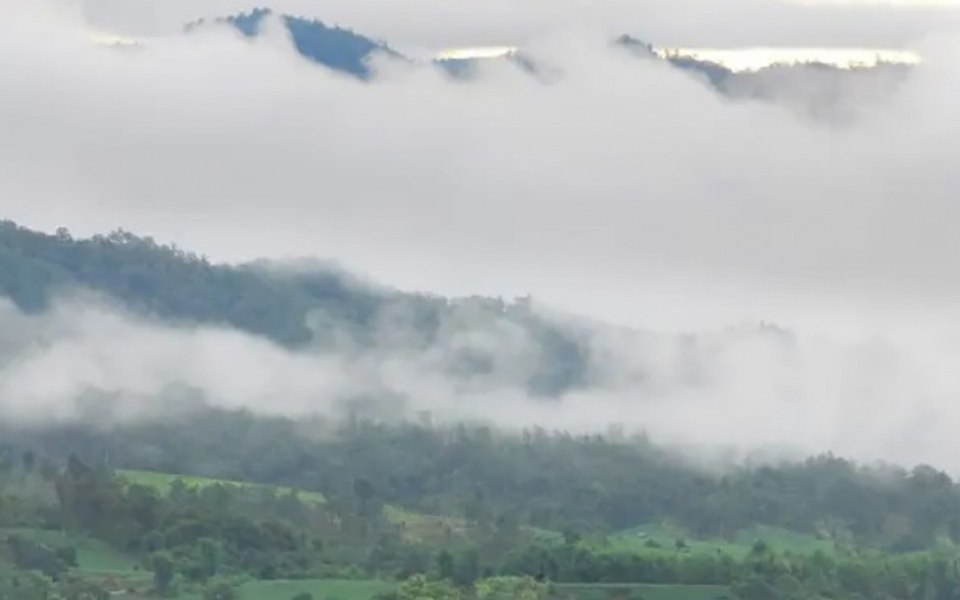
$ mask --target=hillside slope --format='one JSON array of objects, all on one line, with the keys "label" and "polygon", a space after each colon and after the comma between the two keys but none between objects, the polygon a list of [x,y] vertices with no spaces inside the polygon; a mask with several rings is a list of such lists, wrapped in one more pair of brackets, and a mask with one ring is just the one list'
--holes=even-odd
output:
[{"label": "hillside slope", "polygon": [[64,230],[53,236],[25,229],[11,222],[0,222],[0,296],[8,297],[25,312],[43,312],[55,298],[78,289],[91,290],[119,302],[134,312],[182,323],[227,326],[267,338],[286,347],[338,352],[345,343],[352,348],[373,348],[390,352],[420,352],[443,340],[456,340],[445,365],[450,377],[482,377],[490,372],[498,359],[488,337],[496,334],[495,345],[514,344],[518,334],[523,338],[524,367],[511,383],[539,396],[556,396],[585,383],[590,351],[577,329],[534,312],[525,301],[509,302],[494,298],[448,298],[403,292],[360,282],[346,273],[325,267],[260,263],[235,266],[214,263],[195,254],[121,231],[79,240]]},{"label": "hillside slope", "polygon": [[[371,77],[369,62],[377,54],[407,60],[384,43],[376,41],[347,29],[328,25],[319,20],[280,14],[278,18],[286,29],[295,48],[304,57],[314,62],[365,81]],[[228,24],[248,38],[254,38],[260,35],[265,20],[274,15],[270,9],[259,8],[252,11],[214,20],[213,24]],[[208,23],[202,20],[187,25],[187,31],[193,31]]]}]

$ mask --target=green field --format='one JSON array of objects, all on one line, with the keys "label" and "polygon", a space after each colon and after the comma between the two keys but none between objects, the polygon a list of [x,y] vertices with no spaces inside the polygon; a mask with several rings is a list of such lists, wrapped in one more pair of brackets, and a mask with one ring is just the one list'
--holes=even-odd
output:
[{"label": "green field", "polygon": [[638,584],[559,584],[552,586],[557,599],[569,598],[576,600],[652,600],[709,600],[730,599],[734,598],[729,589],[724,586],[692,585],[688,586],[668,585]]},{"label": "green field", "polygon": [[[137,599],[149,597],[152,583],[152,574],[148,571],[139,569],[136,560],[113,549],[101,542],[89,538],[66,535],[58,531],[20,528],[0,529],[0,536],[18,535],[52,547],[72,546],[77,548],[78,565],[75,572],[98,583],[120,598]],[[315,600],[371,600],[376,594],[393,589],[396,584],[390,581],[326,579],[306,579],[302,580],[256,580],[243,583],[239,588],[240,600],[290,600],[298,594],[306,592],[311,594]],[[187,589],[178,597],[182,600],[198,600],[199,592]]]},{"label": "green field", "polygon": [[[770,548],[780,552],[811,554],[818,551],[833,555],[835,547],[832,541],[780,528],[760,526],[742,530],[730,539],[698,539],[687,536],[684,531],[665,523],[651,523],[613,534],[602,543],[603,547],[615,552],[637,552],[650,551],[652,546],[674,552],[677,539],[683,539],[690,552],[723,552],[737,557],[748,554],[757,540],[763,540]],[[402,529],[403,535],[411,541],[430,544],[443,544],[466,533],[468,526],[464,520],[456,517],[422,514],[399,507],[389,505],[384,508],[387,519]],[[324,502],[323,494],[287,487],[197,476],[138,470],[120,470],[116,473],[128,482],[153,487],[163,494],[168,494],[174,481],[180,479],[187,487],[198,488],[220,485],[266,489],[278,494],[295,493],[304,501],[320,503]],[[558,541],[560,535],[551,531],[528,528],[533,536],[545,541]]]},{"label": "green field", "polygon": [[461,518],[430,515],[414,512],[398,507],[389,505],[384,507],[384,516],[394,525],[400,528],[404,537],[411,541],[424,543],[441,544],[449,542],[449,538],[463,535],[467,527],[466,522]]},{"label": "green field", "polygon": [[[387,581],[365,580],[277,580],[273,581],[254,581],[243,584],[240,588],[240,600],[289,600],[301,593],[309,593],[317,600],[370,600],[380,593],[394,589],[395,584]],[[578,600],[613,600],[619,598],[642,598],[646,600],[715,600],[734,597],[725,586],[680,586],[637,584],[630,585],[608,584],[571,584],[553,586],[554,598]]]},{"label": "green field", "polygon": [[[138,568],[136,560],[113,549],[101,542],[89,538],[66,535],[60,531],[33,529],[0,529],[0,535],[20,535],[51,546],[75,546],[78,553],[78,571],[98,582],[119,597],[137,600],[149,596],[151,573]],[[315,600],[371,600],[379,593],[393,589],[396,584],[388,581],[369,580],[305,579],[301,580],[257,580],[244,583],[239,588],[240,600],[290,600],[300,593],[310,593]],[[562,600],[616,600],[620,599],[667,600],[713,600],[732,597],[727,588],[720,586],[680,586],[637,584],[560,584],[553,586],[555,598]],[[429,516],[391,508],[388,513],[391,519],[406,523],[410,534],[431,538],[447,527],[455,528],[464,526],[461,520]],[[181,600],[196,600],[200,597],[196,591],[184,590]],[[149,481],[170,481],[176,477],[158,474]]]},{"label": "green field", "polygon": [[[260,580],[243,583],[237,588],[239,600],[291,600],[299,594],[308,593],[316,600],[372,600],[377,594],[395,589],[396,584],[388,581],[366,580],[319,579],[305,579],[301,580]],[[200,594],[195,591],[185,591],[178,596],[176,600],[201,600]],[[138,595],[127,595],[125,600],[140,600]]]},{"label": "green field", "polygon": [[[400,528],[403,536],[410,541],[422,543],[443,545],[460,536],[464,536],[468,534],[470,526],[464,519],[457,517],[423,514],[392,505],[386,505],[384,509],[384,515],[392,524]],[[540,528],[525,526],[520,529],[529,534],[530,538],[547,543],[560,543],[564,537],[558,532]]]},{"label": "green field", "polygon": [[833,542],[810,535],[775,527],[757,526],[739,531],[732,539],[696,539],[687,537],[683,531],[668,524],[657,523],[640,526],[611,535],[608,539],[606,547],[613,551],[638,552],[658,546],[669,551],[675,551],[677,539],[683,539],[688,550],[692,552],[713,552],[720,551],[737,557],[749,554],[757,540],[763,540],[768,547],[779,552],[790,552],[800,554],[810,554],[820,551],[832,556],[836,549]]},{"label": "green field", "polygon": [[[320,493],[300,490],[295,488],[222,479],[139,470],[117,470],[116,474],[129,483],[155,488],[161,495],[168,495],[175,480],[180,480],[188,487],[197,489],[217,485],[265,489],[278,494],[296,493],[301,500],[308,502],[323,503],[325,498]],[[386,506],[383,511],[387,519],[392,523],[402,528],[405,536],[412,541],[431,543],[442,543],[449,534],[454,536],[462,534],[467,526],[464,520],[454,517],[427,515],[392,506]]]},{"label": "green field", "polygon": [[186,487],[198,489],[215,485],[219,485],[268,490],[278,494],[287,494],[294,493],[303,501],[307,502],[324,503],[324,496],[317,492],[311,492],[283,486],[278,486],[198,476],[171,474],[152,471],[132,470],[117,470],[116,474],[127,482],[154,488],[162,495],[168,495],[175,480],[180,480]]},{"label": "green field", "polygon": [[89,572],[118,573],[126,573],[133,572],[137,566],[137,560],[123,554],[104,543],[90,538],[69,535],[55,530],[31,529],[18,528],[0,530],[2,536],[18,535],[42,544],[55,547],[74,546],[77,550],[78,569]]},{"label": "green field", "polygon": [[[317,492],[310,492],[288,487],[259,484],[231,480],[139,470],[116,470],[117,475],[129,483],[152,487],[163,495],[169,494],[173,482],[179,479],[185,486],[197,489],[214,485],[221,485],[265,489],[278,494],[296,493],[300,499],[309,502],[324,503],[324,496]],[[389,521],[402,529],[404,536],[411,541],[440,544],[448,542],[450,537],[463,535],[468,525],[462,518],[424,514],[389,505],[384,508],[384,514]],[[546,536],[552,532],[541,532]]]},{"label": "green field", "polygon": [[370,600],[379,593],[393,589],[396,585],[391,582],[372,580],[355,580],[314,579],[310,580],[287,580],[253,581],[243,584],[240,588],[240,600],[290,600],[295,596],[301,593],[310,593],[315,600]]}]

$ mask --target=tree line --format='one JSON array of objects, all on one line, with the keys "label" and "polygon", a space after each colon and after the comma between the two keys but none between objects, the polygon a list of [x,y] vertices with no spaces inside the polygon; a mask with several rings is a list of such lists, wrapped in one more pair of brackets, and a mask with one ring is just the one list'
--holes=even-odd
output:
[{"label": "tree line", "polygon": [[[573,534],[556,540],[535,540],[518,535],[502,540],[506,545],[497,555],[486,551],[491,540],[477,534],[447,546],[405,542],[401,536],[387,542],[390,526],[380,521],[382,511],[369,511],[359,518],[366,524],[338,537],[344,528],[341,512],[320,502],[302,502],[294,490],[282,496],[262,488],[213,485],[198,490],[176,480],[167,494],[161,496],[155,488],[130,483],[109,471],[91,467],[72,456],[61,470],[45,463],[34,473],[34,459],[24,456],[15,473],[6,470],[4,478],[51,477],[57,498],[56,506],[33,512],[7,493],[0,517],[4,526],[58,527],[104,541],[140,559],[143,568],[152,572],[156,596],[176,597],[184,586],[199,586],[207,600],[231,600],[237,596],[230,578],[239,576],[263,579],[334,576],[393,577],[401,581],[396,590],[382,595],[382,599],[436,599],[527,598],[534,600],[564,596],[566,584],[617,584],[628,590],[627,583],[726,586],[731,597],[745,600],[843,598],[954,600],[960,590],[960,555],[946,550],[901,554],[867,551],[832,556],[821,552],[802,554],[776,552],[759,539],[747,556],[686,551],[683,547],[617,551],[591,546]],[[17,573],[6,572],[19,597],[47,598],[52,587],[70,598],[102,598],[104,591],[92,583],[69,577],[68,568],[76,565],[76,550],[68,546],[53,548],[13,534],[5,540]],[[350,538],[371,540],[364,559],[330,550],[331,545],[350,544]],[[365,492],[357,489],[357,504],[362,504]],[[327,531],[318,520],[327,520]]]},{"label": "tree line", "polygon": [[[363,282],[331,266],[254,263],[239,265],[214,264],[205,257],[122,230],[89,238],[75,238],[65,228],[50,236],[4,221],[0,223],[0,295],[11,299],[22,311],[43,312],[62,294],[84,290],[98,293],[134,312],[177,322],[227,326],[265,338],[289,348],[336,351],[345,338],[353,348],[382,347],[382,328],[396,324],[398,314],[409,333],[403,337],[404,350],[417,351],[432,345],[438,337],[480,322],[517,328],[527,336],[535,350],[530,371],[516,384],[539,396],[552,397],[585,384],[590,351],[579,332],[565,324],[533,312],[526,302],[479,297],[451,299],[433,295],[403,292]],[[450,376],[482,376],[496,358],[480,346],[465,349],[451,361]]]},{"label": "tree line", "polygon": [[769,525],[809,534],[844,545],[873,547],[896,552],[923,550],[942,540],[960,543],[960,488],[947,474],[925,465],[907,469],[884,465],[866,466],[827,454],[796,462],[733,466],[722,472],[710,472],[686,462],[641,437],[581,436],[533,430],[513,435],[478,426],[437,427],[426,424],[382,424],[366,421],[341,422],[319,419],[298,421],[201,408],[184,416],[120,426],[105,432],[79,425],[22,431],[0,431],[5,439],[63,460],[73,452],[92,465],[109,455],[112,467],[137,468],[289,486],[322,493],[334,503],[354,504],[358,488],[371,508],[391,504],[423,513],[459,517],[479,530],[535,527],[556,531],[608,533],[652,522],[673,521],[692,538],[728,538],[753,525]]}]

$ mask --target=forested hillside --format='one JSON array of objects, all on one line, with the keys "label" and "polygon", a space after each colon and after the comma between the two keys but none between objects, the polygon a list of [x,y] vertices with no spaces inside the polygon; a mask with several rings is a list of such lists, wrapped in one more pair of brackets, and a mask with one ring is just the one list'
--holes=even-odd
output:
[{"label": "forested hillside", "polygon": [[126,426],[103,433],[80,426],[26,432],[7,431],[3,438],[63,459],[74,452],[91,463],[108,459],[116,467],[183,473],[296,487],[336,498],[362,480],[372,499],[425,512],[494,523],[499,520],[557,531],[611,532],[668,520],[695,538],[732,538],[741,530],[759,524],[807,533],[841,545],[874,547],[897,551],[921,550],[943,541],[960,544],[960,488],[945,474],[925,465],[908,470],[891,467],[866,467],[828,454],[801,462],[737,467],[718,474],[691,464],[641,438],[612,438],[600,435],[578,436],[534,430],[517,436],[482,427],[390,426],[361,421],[342,425],[324,419],[298,423],[287,419],[258,417],[247,413],[201,410],[180,418]]},{"label": "forested hillside", "polygon": [[78,553],[76,543],[97,544],[131,564],[151,575],[138,580],[133,569],[96,589],[125,585],[129,595],[189,596],[200,592],[209,600],[253,594],[254,583],[278,579],[318,587],[325,581],[355,580],[386,598],[419,599],[489,598],[490,588],[501,589],[499,598],[574,598],[753,599],[796,598],[953,599],[960,583],[957,546],[960,491],[947,476],[926,466],[910,470],[865,468],[829,455],[800,463],[736,468],[723,473],[707,473],[642,440],[541,433],[508,435],[481,428],[444,428],[268,419],[244,413],[203,411],[165,421],[105,429],[83,426],[6,430],[0,464],[0,521],[14,568],[43,572],[39,585],[73,594],[71,586],[91,579],[89,550]]},{"label": "forested hillside", "polygon": [[[478,424],[435,423],[428,412],[387,421],[371,413],[322,414],[296,420],[252,411],[217,409],[201,396],[196,402],[164,405],[164,410],[125,420],[41,419],[26,425],[10,413],[0,423],[0,597],[27,600],[169,597],[254,600],[307,594],[404,600],[645,598],[659,600],[873,599],[955,600],[960,581],[960,486],[933,467],[864,466],[829,454],[798,461],[747,463],[710,468],[620,429],[588,436],[521,426],[507,432]],[[125,232],[79,240],[64,231],[48,236],[6,223],[0,226],[0,291],[21,310],[37,316],[85,289],[124,311],[163,323],[235,328],[303,355],[389,347],[400,353],[429,347],[452,330],[483,342],[457,358],[458,377],[480,373],[501,349],[479,333],[505,329],[535,342],[537,362],[520,383],[541,396],[559,397],[585,383],[591,355],[578,324],[545,318],[526,303],[479,298],[452,300],[375,287],[334,269],[270,264],[224,265]],[[384,332],[403,325],[405,336],[384,339]],[[444,345],[442,353],[465,350]]]},{"label": "forested hillside", "polygon": [[[583,382],[589,353],[575,329],[546,319],[520,301],[510,303],[491,298],[448,299],[436,296],[404,293],[359,282],[342,272],[314,267],[256,264],[233,266],[215,264],[195,254],[122,231],[86,239],[73,238],[65,230],[56,235],[46,235],[6,222],[0,224],[0,294],[11,298],[23,311],[42,311],[59,295],[82,289],[98,292],[136,312],[179,322],[229,326],[267,338],[291,348],[330,349],[346,340],[361,348],[390,343],[413,352],[429,346],[439,337],[482,323],[491,330],[505,326],[523,332],[535,362],[518,383],[537,395],[557,395]],[[486,372],[495,358],[483,347],[465,347],[451,362],[451,368],[463,375]],[[404,328],[402,339],[383,340],[399,327]]]}]

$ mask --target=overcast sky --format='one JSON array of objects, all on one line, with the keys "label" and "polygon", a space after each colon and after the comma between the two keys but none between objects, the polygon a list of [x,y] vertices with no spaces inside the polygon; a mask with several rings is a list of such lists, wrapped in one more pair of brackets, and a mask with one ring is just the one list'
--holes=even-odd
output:
[{"label": "overcast sky", "polygon": [[83,12],[92,25],[110,31],[135,35],[160,34],[178,30],[184,22],[203,16],[231,13],[264,4],[281,11],[305,15],[348,26],[403,47],[437,48],[479,45],[524,45],[535,38],[563,30],[596,30],[608,34],[630,32],[647,38],[658,44],[674,46],[804,45],[905,46],[929,34],[949,30],[958,23],[955,0],[846,1],[716,0],[380,0],[277,0],[268,3],[245,0],[83,0]]},{"label": "overcast sky", "polygon": [[[229,0],[87,0],[81,8],[64,1],[0,0],[0,211],[4,217],[50,232],[60,225],[85,235],[121,227],[228,261],[308,256],[330,259],[388,284],[443,293],[532,294],[547,304],[607,321],[672,332],[695,331],[743,321],[774,321],[805,334],[855,340],[893,339],[911,367],[890,380],[892,390],[924,390],[928,413],[960,389],[938,349],[960,340],[960,238],[957,234],[960,142],[960,58],[955,9],[849,5],[837,7],[780,4],[770,0],[546,1],[333,0],[277,3],[412,47],[523,43],[540,63],[559,70],[556,80],[546,85],[505,63],[489,63],[473,83],[451,83],[435,71],[382,62],[375,82],[364,84],[303,61],[277,29],[253,44],[226,30],[154,39],[142,48],[113,49],[89,43],[91,28],[129,34],[170,32],[186,19],[242,7]],[[725,101],[703,84],[662,64],[644,62],[609,46],[608,35],[625,31],[675,45],[909,45],[927,60],[895,91],[860,90],[861,109],[843,127],[810,120],[775,104]],[[822,404],[832,378],[802,379],[800,387]],[[892,398],[884,423],[910,410],[908,394]],[[943,457],[951,441],[944,429],[933,442]],[[823,367],[842,379],[850,358]],[[690,416],[678,409],[663,427],[675,428]],[[882,368],[863,371],[851,385],[867,384]],[[740,410],[755,410],[757,393]],[[857,397],[857,415],[871,398]],[[952,411],[938,422],[957,424]]]},{"label": "overcast sky", "polygon": [[[773,105],[727,102],[684,74],[619,53],[594,31],[557,30],[529,40],[529,48],[540,61],[565,71],[555,84],[543,85],[505,64],[492,64],[477,82],[453,85],[431,71],[386,64],[379,81],[366,86],[300,60],[280,33],[251,45],[226,30],[160,39],[137,51],[91,46],[77,31],[83,22],[38,17],[37,4],[8,1],[0,44],[0,123],[4,132],[0,186],[6,216],[49,230],[63,224],[83,234],[123,227],[177,242],[222,260],[307,255],[333,259],[392,284],[455,293],[532,293],[565,308],[643,325],[760,318],[858,327],[863,318],[885,321],[891,309],[929,317],[930,304],[951,306],[960,290],[954,230],[958,124],[953,117],[958,80],[954,39],[942,34],[916,40],[929,61],[897,93],[867,101],[854,124],[837,129],[811,123]],[[697,0],[658,4],[663,22],[698,23],[680,5],[701,6]],[[745,0],[712,1],[742,18]],[[826,24],[833,16],[829,9],[804,8]],[[166,13],[147,0],[133,14]],[[603,2],[596,12],[613,14],[624,5]],[[477,5],[504,19],[496,3]]]}]

